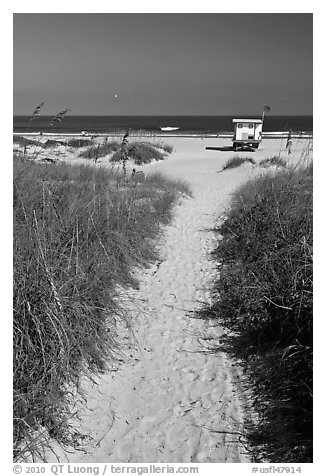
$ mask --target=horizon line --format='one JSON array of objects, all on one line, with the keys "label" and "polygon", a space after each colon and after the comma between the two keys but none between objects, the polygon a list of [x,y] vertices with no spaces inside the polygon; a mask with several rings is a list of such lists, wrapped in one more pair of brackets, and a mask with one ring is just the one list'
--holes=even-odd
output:
[{"label": "horizon line", "polygon": [[[157,116],[161,117],[165,116],[169,117],[173,116],[178,117],[211,117],[230,116],[234,116],[234,113],[222,114],[160,114],[155,114],[71,114],[66,116],[65,118],[70,117],[87,117],[91,116],[96,117],[130,117],[135,116],[135,117],[139,116],[146,117],[144,116],[153,117]],[[284,113],[282,114],[271,114],[265,115],[265,118],[269,117],[282,116],[313,116],[313,113],[307,114],[308,113],[302,114]],[[32,116],[32,113],[28,114],[13,114],[13,117],[18,116],[28,116],[26,117]],[[42,115],[38,116],[39,118],[46,117],[52,117],[54,114],[48,114],[46,115]],[[254,116],[255,114],[237,114],[235,115],[242,116]],[[256,114],[257,116],[263,114]]]}]

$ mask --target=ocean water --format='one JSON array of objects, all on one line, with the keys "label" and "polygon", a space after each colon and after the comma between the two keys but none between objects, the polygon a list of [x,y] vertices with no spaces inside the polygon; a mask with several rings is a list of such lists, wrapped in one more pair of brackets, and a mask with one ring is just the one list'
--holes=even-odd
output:
[{"label": "ocean water", "polygon": [[[13,116],[13,132],[34,132],[79,133],[86,130],[89,133],[108,133],[121,132],[128,129],[137,130],[142,130],[155,133],[160,131],[160,127],[179,127],[177,134],[216,134],[231,133],[233,129],[232,119],[239,116],[73,116],[67,115],[62,121],[52,126],[49,125],[53,116],[40,116],[31,122],[30,116]],[[313,129],[313,116],[281,116],[265,115],[263,132],[272,132],[289,131],[290,129],[294,132],[307,132],[312,133]],[[241,118],[254,118],[254,116],[241,116]]]}]

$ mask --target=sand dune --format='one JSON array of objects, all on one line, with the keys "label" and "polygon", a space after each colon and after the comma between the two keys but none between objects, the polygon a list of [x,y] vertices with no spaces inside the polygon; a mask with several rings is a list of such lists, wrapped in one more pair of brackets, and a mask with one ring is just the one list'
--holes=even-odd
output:
[{"label": "sand dune", "polygon": [[[241,393],[237,384],[238,370],[223,351],[216,349],[213,353],[210,348],[217,345],[221,330],[217,323],[195,319],[192,312],[210,299],[209,286],[217,272],[210,258],[210,252],[216,244],[216,236],[211,230],[217,219],[222,220],[230,198],[235,189],[251,176],[259,172],[257,167],[245,166],[220,173],[224,162],[235,154],[227,149],[230,140],[174,138],[166,141],[175,147],[170,159],[141,168],[147,173],[159,171],[171,177],[184,179],[192,185],[194,197],[180,200],[175,210],[174,221],[166,228],[159,245],[162,260],[140,275],[140,289],[124,295],[134,322],[133,346],[126,342],[124,361],[118,371],[109,373],[97,380],[97,386],[86,380],[84,384],[86,403],[82,412],[81,429],[92,437],[81,450],[70,453],[55,449],[61,462],[91,462],[224,463],[250,462],[250,458],[238,435],[241,431],[244,417]],[[257,160],[271,156],[281,151],[286,157],[285,142],[270,139],[263,142],[255,153],[246,152],[237,154],[252,156]],[[294,145],[291,161],[300,160],[309,143],[304,140]],[[55,461],[54,454],[48,459]]]}]

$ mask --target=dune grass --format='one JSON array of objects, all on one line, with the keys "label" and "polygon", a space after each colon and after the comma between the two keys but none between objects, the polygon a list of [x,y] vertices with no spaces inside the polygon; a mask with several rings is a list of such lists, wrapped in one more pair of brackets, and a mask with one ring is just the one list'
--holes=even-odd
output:
[{"label": "dune grass", "polygon": [[202,316],[218,319],[225,329],[224,344],[242,363],[248,383],[252,408],[259,416],[247,424],[247,432],[257,461],[283,462],[312,462],[312,291],[312,246],[313,232],[312,209],[312,165],[300,168],[280,171],[275,174],[265,174],[247,183],[235,194],[226,220],[217,230],[223,237],[212,256],[220,263],[220,276],[213,289],[213,305],[202,310]]},{"label": "dune grass", "polygon": [[[127,155],[129,159],[133,161],[136,165],[140,165],[144,164],[149,163],[153,160],[159,161],[165,159],[168,152],[173,150],[166,145],[158,144],[152,144],[148,142],[139,142],[136,141],[128,143]],[[117,162],[121,161],[122,154],[120,149],[112,155],[111,162]],[[164,152],[161,152],[163,148]]]},{"label": "dune grass", "polygon": [[265,167],[274,166],[281,167],[285,168],[287,165],[286,161],[282,158],[278,156],[274,156],[269,158],[264,159],[259,163],[260,167]]},{"label": "dune grass", "polygon": [[67,146],[67,145],[66,141],[54,139],[49,139],[45,141],[47,142],[37,144],[45,149],[49,149],[54,148],[60,146],[60,145]]},{"label": "dune grass", "polygon": [[[78,155],[79,157],[96,161],[100,158],[112,154],[111,161],[116,163],[123,162],[123,152],[121,148],[121,142],[115,141],[106,141],[96,144],[92,140],[83,138],[74,138],[64,142],[57,140],[49,139],[45,142],[41,142],[27,137],[14,135],[14,144],[17,144],[26,149],[32,147],[34,148],[27,154],[32,158],[38,157],[42,149],[54,148],[60,145],[77,149],[82,148]],[[162,160],[166,158],[168,154],[172,153],[173,147],[162,142],[132,141],[127,141],[126,146],[126,154],[125,158],[132,161],[135,165],[140,165],[147,164],[154,160]]]},{"label": "dune grass", "polygon": [[13,138],[13,143],[16,144],[17,144],[23,147],[28,146],[38,146],[36,147],[42,146],[42,142],[41,144],[38,140],[32,139],[31,139],[28,137],[16,135],[14,135]]},{"label": "dune grass", "polygon": [[31,139],[25,136],[15,136],[15,134],[13,140],[14,144],[20,145],[22,147],[26,147],[33,146],[33,152],[36,152],[38,148],[39,149],[46,149],[58,147],[60,145],[68,146],[66,142],[61,140],[49,139],[44,142],[42,142],[39,140]]},{"label": "dune grass", "polygon": [[256,164],[254,159],[250,157],[235,156],[226,161],[222,169],[223,170],[229,169],[238,167],[246,163]]},{"label": "dune grass", "polygon": [[133,272],[136,267],[145,267],[158,258],[154,241],[171,218],[174,201],[180,194],[189,193],[187,185],[155,175],[136,185],[126,182],[122,176],[102,168],[61,164],[42,164],[15,158],[14,163],[14,458],[23,461],[28,455],[37,456],[43,444],[37,435],[43,432],[63,443],[72,443],[73,437],[69,424],[73,402],[72,389],[77,387],[81,376],[88,372],[99,373],[113,365],[120,352],[115,323],[119,319],[126,327],[133,326],[119,299],[118,286],[134,287],[138,284]]},{"label": "dune grass", "polygon": [[80,152],[79,157],[90,159],[93,159],[103,157],[113,152],[117,151],[120,147],[120,143],[116,141],[109,141],[111,142],[106,142],[102,144],[94,145],[92,145],[85,150]]},{"label": "dune grass", "polygon": [[39,140],[31,139],[25,136],[13,135],[13,143],[22,146],[32,146],[44,148],[48,148],[55,147],[59,145],[62,145],[74,148],[79,148],[93,145],[93,141],[89,139],[78,138],[74,138],[67,141],[64,141],[56,139],[49,139],[44,142],[40,142]]},{"label": "dune grass", "polygon": [[74,139],[70,139],[67,143],[67,146],[75,148],[88,147],[92,146],[94,143],[94,141],[90,139],[78,138],[72,138]]},{"label": "dune grass", "polygon": [[160,149],[164,150],[164,152],[169,153],[169,154],[173,152],[173,146],[164,143],[160,141],[155,141],[157,142],[151,142],[151,146],[152,145],[157,148]]}]

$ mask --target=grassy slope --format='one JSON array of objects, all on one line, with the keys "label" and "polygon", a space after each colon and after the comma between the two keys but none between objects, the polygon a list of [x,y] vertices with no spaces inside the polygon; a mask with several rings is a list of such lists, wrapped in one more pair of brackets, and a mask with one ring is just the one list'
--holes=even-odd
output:
[{"label": "grassy slope", "polygon": [[132,271],[138,266],[147,266],[156,258],[155,241],[162,228],[171,218],[174,201],[180,192],[188,193],[188,187],[181,183],[169,181],[158,175],[149,178],[140,184],[125,183],[121,177],[105,170],[84,166],[41,164],[15,159],[14,164],[14,440],[16,457],[23,458],[22,443],[27,444],[26,451],[37,452],[37,443],[33,441],[33,433],[43,427],[52,436],[63,442],[71,438],[67,423],[70,396],[66,386],[76,385],[82,373],[87,371],[100,372],[114,361],[117,349],[115,319],[128,319],[116,298],[116,286],[138,286]]},{"label": "grassy slope", "polygon": [[220,277],[214,288],[214,302],[210,308],[203,310],[203,314],[218,319],[227,330],[225,340],[237,357],[241,358],[252,392],[254,409],[258,412],[259,422],[248,424],[248,436],[257,452],[256,457],[273,462],[311,462],[312,456],[312,166],[296,170],[287,170],[273,174],[267,174],[249,182],[236,193],[226,220],[219,229],[222,239],[213,257],[222,263]]},{"label": "grassy slope", "polygon": [[[133,141],[127,143],[127,154],[129,159],[133,161],[136,165],[140,165],[148,163],[154,160],[164,160],[168,154],[172,152],[172,147],[168,145],[160,143],[154,143]],[[118,162],[122,160],[121,143],[114,141],[107,142],[95,146],[91,146],[84,150],[79,155],[80,157],[92,159],[103,157],[109,154],[113,153],[111,160],[113,162]]]},{"label": "grassy slope", "polygon": [[[171,152],[172,150],[166,146],[159,144],[152,144],[145,142],[139,142],[136,141],[128,143],[127,152],[128,158],[132,160],[136,165],[140,165],[144,164],[149,163],[154,160],[158,161],[165,159],[167,154]],[[113,155],[111,159],[112,162],[116,162],[120,161],[122,157],[121,150],[117,150]]]}]

